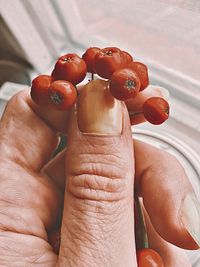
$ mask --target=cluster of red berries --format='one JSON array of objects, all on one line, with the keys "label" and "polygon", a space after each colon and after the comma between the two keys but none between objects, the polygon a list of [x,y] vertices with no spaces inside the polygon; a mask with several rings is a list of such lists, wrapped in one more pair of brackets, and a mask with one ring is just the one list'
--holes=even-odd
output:
[{"label": "cluster of red berries", "polygon": [[[92,73],[92,79],[94,79],[94,74],[96,74],[102,78],[109,80],[110,93],[118,100],[125,101],[132,99],[137,96],[138,93],[146,88],[149,84],[148,70],[146,65],[140,62],[134,61],[132,56],[128,52],[123,51],[116,47],[109,47],[101,49],[96,47],[92,47],[87,49],[85,53],[80,57],[76,54],[67,54],[60,57],[57,61],[51,75],[40,75],[32,81],[31,94],[32,99],[39,105],[49,105],[58,110],[66,110],[73,106],[77,97],[77,92],[76,85],[83,81],[86,76],[87,72]],[[163,98],[157,97],[152,97],[145,102],[143,106],[143,114],[147,121],[153,124],[161,124],[169,117],[169,105]]]}]

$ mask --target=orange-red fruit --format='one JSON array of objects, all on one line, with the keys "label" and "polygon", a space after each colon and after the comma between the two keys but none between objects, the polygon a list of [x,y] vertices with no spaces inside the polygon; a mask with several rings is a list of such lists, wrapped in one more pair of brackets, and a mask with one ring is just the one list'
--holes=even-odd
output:
[{"label": "orange-red fruit", "polygon": [[48,95],[49,102],[52,107],[57,110],[66,110],[72,107],[76,100],[77,95],[77,91],[73,84],[67,81],[61,80],[57,80],[59,81],[54,81],[50,86],[49,88]]},{"label": "orange-red fruit", "polygon": [[141,84],[140,91],[144,90],[149,84],[148,69],[146,65],[140,62],[137,62],[135,61],[130,63],[129,62],[128,67],[129,67],[135,71],[136,71],[140,80]]},{"label": "orange-red fruit", "polygon": [[65,80],[70,82],[75,85],[79,83],[85,78],[87,71],[87,69],[85,61],[76,54],[67,54],[65,55],[60,57],[56,63],[53,71],[51,75],[55,80]]},{"label": "orange-red fruit", "polygon": [[100,48],[96,47],[91,47],[89,48],[88,48],[84,54],[83,53],[82,57],[85,62],[87,66],[87,71],[91,73],[96,73],[94,62],[96,54],[100,51]]},{"label": "orange-red fruit", "polygon": [[136,73],[131,69],[127,68],[123,68],[116,71],[113,74],[110,81],[110,91],[114,98],[115,97],[117,99],[122,100],[124,101],[135,97],[139,91],[140,86],[140,82],[139,78]]},{"label": "orange-red fruit", "polygon": [[162,124],[164,121],[168,119],[169,115],[169,106],[168,102],[164,99],[160,97],[153,97],[146,100],[143,105],[143,112],[144,116],[148,122],[149,122],[156,125]]},{"label": "orange-red fruit", "polygon": [[133,57],[127,52],[126,51],[122,51],[122,54],[124,59],[124,63],[127,64],[131,63],[133,61]]},{"label": "orange-red fruit", "polygon": [[113,73],[124,66],[124,60],[122,52],[119,48],[113,47],[108,47],[103,49],[102,49],[96,54],[95,59],[95,69],[97,74],[101,77],[105,79],[110,79]]},{"label": "orange-red fruit", "polygon": [[137,259],[138,267],[164,267],[164,265],[163,261],[161,257],[156,251],[152,249],[146,248],[147,249],[142,249],[137,251]]},{"label": "orange-red fruit", "polygon": [[47,75],[40,75],[33,79],[31,89],[31,97],[35,103],[36,103],[39,105],[44,105],[48,104],[48,89],[50,85],[53,81],[53,79],[51,76]]}]

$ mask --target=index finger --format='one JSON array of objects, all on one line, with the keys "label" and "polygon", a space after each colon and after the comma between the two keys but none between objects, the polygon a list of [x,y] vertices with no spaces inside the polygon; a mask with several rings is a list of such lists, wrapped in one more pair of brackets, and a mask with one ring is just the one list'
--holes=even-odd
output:
[{"label": "index finger", "polygon": [[29,168],[35,171],[41,169],[44,164],[51,158],[52,153],[56,147],[58,143],[58,136],[56,131],[49,125],[45,122],[39,114],[40,113],[36,114],[36,108],[34,111],[30,97],[30,93],[28,89],[26,89],[15,95],[8,103],[1,119],[0,124],[0,156],[1,162],[9,161],[13,164],[19,164],[24,167]]}]

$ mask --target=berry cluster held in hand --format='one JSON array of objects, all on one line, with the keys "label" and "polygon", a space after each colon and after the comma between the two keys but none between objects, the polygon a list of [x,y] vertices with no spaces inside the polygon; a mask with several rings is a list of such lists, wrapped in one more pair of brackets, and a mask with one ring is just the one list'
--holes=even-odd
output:
[{"label": "berry cluster held in hand", "polygon": [[[35,103],[39,105],[48,105],[57,110],[66,110],[71,108],[76,101],[77,95],[77,90],[76,86],[85,79],[87,72],[91,73],[91,79],[93,80],[95,74],[101,78],[109,81],[109,89],[112,96],[119,100],[124,101],[130,100],[136,97],[140,92],[148,87],[149,83],[148,70],[146,65],[133,59],[132,55],[116,47],[109,47],[101,49],[97,47],[89,47],[81,57],[73,53],[65,54],[58,59],[51,74],[52,75],[40,75],[32,81],[31,96]],[[163,98],[155,97],[147,100],[144,104],[142,113],[147,121],[153,124],[161,124],[169,117],[169,105]]]},{"label": "berry cluster held in hand", "polygon": [[[97,47],[89,47],[81,57],[73,53],[65,54],[58,59],[52,71],[51,75],[39,75],[32,81],[31,92],[32,99],[38,106],[47,106],[54,109],[62,111],[70,109],[75,103],[78,96],[76,86],[85,79],[87,72],[91,74],[91,79],[94,80],[94,74],[100,78],[108,80],[110,94],[120,101],[129,101],[137,97],[140,92],[146,89],[149,84],[148,69],[146,65],[140,62],[134,60],[131,54],[116,47],[109,47],[101,49]],[[135,220],[137,256],[138,267],[152,266],[163,267],[163,263],[162,259],[158,253],[148,247],[147,234],[138,196],[134,200],[137,205],[135,212]],[[169,116],[169,105],[167,101],[160,97],[151,97],[144,102],[141,113],[147,121],[155,125],[163,123]],[[55,252],[58,253],[60,242],[60,232],[56,230],[49,235],[49,242],[53,247]]]}]

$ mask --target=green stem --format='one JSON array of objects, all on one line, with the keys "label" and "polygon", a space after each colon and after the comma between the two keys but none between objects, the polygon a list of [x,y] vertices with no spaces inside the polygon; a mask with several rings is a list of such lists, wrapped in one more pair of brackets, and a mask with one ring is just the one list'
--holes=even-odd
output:
[{"label": "green stem", "polygon": [[139,222],[141,233],[141,243],[143,247],[144,248],[148,248],[149,246],[148,242],[148,238],[146,228],[145,221],[141,205],[140,200],[138,195],[136,193],[135,197],[135,201],[137,209]]}]

